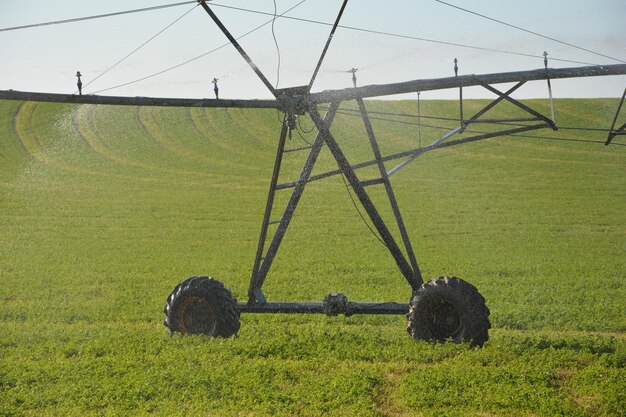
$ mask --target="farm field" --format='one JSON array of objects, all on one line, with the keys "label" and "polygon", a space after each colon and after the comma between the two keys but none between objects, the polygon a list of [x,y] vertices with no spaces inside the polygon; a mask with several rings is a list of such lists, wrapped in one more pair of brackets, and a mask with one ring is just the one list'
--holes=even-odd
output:
[{"label": "farm field", "polygon": [[[526,135],[583,140],[579,142],[530,137],[497,138],[428,152],[391,178],[424,278],[455,275],[474,284],[487,300],[492,326],[485,348],[412,341],[405,330],[407,320],[398,316],[243,315],[238,336],[229,340],[167,334],[162,307],[175,285],[193,275],[210,275],[224,282],[238,299],[245,301],[280,127],[279,114],[272,110],[123,107],[0,101],[0,416],[482,416],[626,416],[626,147],[583,142],[605,140],[606,132],[538,130]],[[387,251],[362,222],[340,175],[309,184],[263,289],[269,301],[320,301],[330,292],[343,292],[353,301],[409,301],[410,289]],[[618,99],[558,99],[556,121],[561,126],[609,128]],[[440,129],[373,119],[374,127],[384,155],[426,144],[443,134]],[[344,103],[332,129],[353,162],[371,159],[361,119],[350,116],[354,103]],[[416,113],[416,101],[366,101],[368,109],[388,113]],[[456,101],[421,101],[421,115],[457,117]],[[288,145],[297,148],[314,139],[311,121],[303,118]],[[281,179],[294,181],[305,154],[295,152],[286,157]],[[336,167],[327,152],[322,154],[317,170]],[[528,100],[529,105],[549,115],[547,100]],[[379,189],[373,192],[386,219],[391,219]],[[467,101],[467,113],[486,104],[483,100]],[[426,124],[454,127],[454,121],[424,120]],[[494,116],[514,116],[509,108],[493,109]]]}]

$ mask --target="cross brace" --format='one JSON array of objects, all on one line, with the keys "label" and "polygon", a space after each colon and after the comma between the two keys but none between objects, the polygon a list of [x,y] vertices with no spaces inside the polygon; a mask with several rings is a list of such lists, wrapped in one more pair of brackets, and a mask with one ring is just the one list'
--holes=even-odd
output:
[{"label": "cross brace", "polygon": [[[404,158],[404,160],[394,167],[385,172],[388,177],[393,175],[420,156],[427,152],[445,147],[453,146],[490,138],[505,136],[546,128],[557,130],[557,127],[553,120],[520,102],[512,98],[511,94],[522,86],[526,82],[522,80],[504,93],[487,84],[478,84],[499,96],[468,119],[460,118],[460,126],[450,130],[427,146],[386,156],[379,155],[376,159],[355,164],[350,167],[354,170],[361,169],[389,161]],[[532,116],[523,118],[485,119],[481,117],[501,101],[507,101]],[[511,128],[493,132],[477,134],[459,139],[451,140],[456,136],[464,133],[469,125],[478,123],[500,125],[515,124]],[[364,106],[362,98],[355,99],[359,105],[359,110],[364,120],[370,139],[373,134]],[[312,182],[343,173],[339,169],[308,177],[306,182]],[[298,182],[287,182],[276,186],[277,190],[295,187]],[[532,124],[520,124],[523,123],[536,122]],[[380,180],[372,180],[373,184]],[[463,114],[461,101],[461,115]],[[379,183],[384,183],[381,179]]]},{"label": "cross brace", "polygon": [[[317,137],[310,148],[309,153],[297,181],[293,182],[293,191],[272,238],[269,248],[265,252],[265,243],[267,238],[275,192],[279,189],[278,182],[284,149],[287,122],[285,117],[276,156],[258,245],[248,293],[248,305],[267,302],[261,289],[306,186],[310,181],[312,171],[323,146],[326,146],[334,158],[339,168],[338,172],[344,175],[369,217],[385,245],[389,250],[399,269],[413,290],[417,290],[423,281],[411,243],[398,206],[380,150],[363,101],[357,100],[374,156],[373,163],[378,166],[381,178],[375,181],[361,181],[355,171],[355,166],[350,164],[345,154],[331,132],[330,128],[339,106],[339,102],[333,102],[323,119],[315,105],[306,109],[318,131]],[[393,212],[402,241],[402,250],[364,187],[375,183],[383,184]]]},{"label": "cross brace", "polygon": [[[432,150],[499,136],[510,135],[537,129],[548,128],[557,129],[554,121],[511,97],[511,94],[523,85],[526,81],[521,81],[504,93],[485,83],[480,83],[483,87],[497,95],[496,99],[467,119],[461,118],[461,126],[450,131],[427,146],[408,151],[387,156],[381,154],[363,99],[357,96],[356,100],[374,156],[373,160],[351,165],[340,146],[330,131],[331,126],[339,107],[339,101],[332,102],[324,118],[321,117],[315,104],[309,103],[304,112],[309,114],[318,132],[316,139],[311,146],[300,150],[308,149],[309,153],[297,181],[278,184],[278,180],[283,154],[287,152],[284,147],[288,126],[288,113],[284,118],[265,211],[248,294],[248,305],[267,302],[261,289],[301,197],[307,184],[317,180],[340,174],[346,178],[403,275],[414,291],[421,285],[423,281],[417,262],[389,177],[422,154]],[[377,184],[383,184],[399,230],[404,250],[400,248],[365,189],[365,187]],[[498,124],[511,122],[537,122],[534,124],[524,125],[499,131],[481,134],[454,140],[448,140],[457,134],[463,134],[467,126],[476,123],[489,123]],[[502,101],[507,101],[533,117],[500,119],[481,119],[482,116]],[[289,188],[293,188],[291,197],[279,222],[270,222],[275,191]],[[338,169],[313,176],[311,174],[323,145],[327,147],[338,164]],[[378,167],[380,177],[362,182],[359,178],[355,170],[374,165]],[[279,223],[267,251],[265,247],[269,226],[273,223]],[[388,171],[384,162],[399,158],[406,158],[400,164]]]}]

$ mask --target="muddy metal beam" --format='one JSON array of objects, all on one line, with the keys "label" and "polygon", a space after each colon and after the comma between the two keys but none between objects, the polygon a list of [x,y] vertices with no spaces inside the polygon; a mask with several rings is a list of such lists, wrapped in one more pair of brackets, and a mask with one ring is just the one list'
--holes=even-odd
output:
[{"label": "muddy metal beam", "polygon": [[416,80],[380,85],[370,85],[361,87],[338,90],[328,90],[311,94],[310,100],[317,103],[325,103],[335,100],[349,100],[360,98],[378,97],[398,94],[418,92],[480,85],[539,80],[617,75],[626,75],[626,64],[617,64],[615,65],[576,67],[555,69],[542,69],[512,72],[475,75],[468,75],[434,79]]},{"label": "muddy metal beam", "polygon": [[277,109],[281,108],[281,103],[276,100],[252,100],[208,99],[170,98],[146,97],[135,97],[113,96],[60,94],[51,93],[25,92],[13,90],[0,90],[0,99],[48,102],[55,102],[85,104],[122,105],[155,106],[192,107],[212,107],[221,108],[225,107],[244,108],[273,108]]}]

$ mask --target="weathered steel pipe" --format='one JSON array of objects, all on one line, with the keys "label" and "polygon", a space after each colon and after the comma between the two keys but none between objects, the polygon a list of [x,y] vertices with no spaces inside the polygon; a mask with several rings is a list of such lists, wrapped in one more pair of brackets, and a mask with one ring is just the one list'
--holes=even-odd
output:
[{"label": "weathered steel pipe", "polygon": [[[279,313],[290,314],[294,313],[307,314],[329,314],[327,306],[321,302],[277,302],[255,303],[251,304],[239,302],[237,307],[241,313]],[[403,315],[408,313],[408,303],[405,304],[392,302],[378,303],[364,303],[348,302],[345,311],[337,313],[348,316],[358,314],[392,314]]]},{"label": "weathered steel pipe", "polygon": [[399,94],[479,85],[551,79],[622,75],[626,74],[626,64],[614,64],[616,65],[576,67],[556,69],[539,69],[535,70],[475,75],[468,75],[434,79],[416,80],[380,85],[370,85],[361,87],[338,90],[328,90],[311,94],[310,100],[316,103],[325,103],[334,100],[349,100],[360,98],[378,97]]},{"label": "weathered steel pipe", "polygon": [[290,96],[277,100],[252,100],[236,99],[232,100],[140,97],[59,94],[34,92],[25,92],[13,90],[0,90],[0,99],[91,104],[121,105],[162,106],[187,107],[227,107],[250,108],[274,108],[284,110],[291,106],[285,100],[295,100],[308,101],[314,103],[327,103],[335,100],[339,101],[425,91],[490,84],[550,79],[588,77],[618,75],[626,75],[626,64],[617,64],[613,65],[578,67],[555,69],[540,69],[536,70],[452,77],[433,79],[417,80],[381,85],[373,85],[337,90],[328,90],[316,93]]},{"label": "weathered steel pipe", "polygon": [[222,108],[226,107],[243,108],[265,108],[280,109],[282,105],[278,100],[258,100],[204,99],[182,98],[137,97],[62,94],[54,93],[27,92],[12,90],[0,90],[0,99],[48,102],[75,103],[80,104],[121,105],[188,107],[209,107]]}]

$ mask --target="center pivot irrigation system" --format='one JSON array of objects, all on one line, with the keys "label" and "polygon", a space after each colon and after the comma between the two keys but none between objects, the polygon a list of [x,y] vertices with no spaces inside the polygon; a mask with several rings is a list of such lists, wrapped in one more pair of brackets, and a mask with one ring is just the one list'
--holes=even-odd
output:
[{"label": "center pivot irrigation system", "polygon": [[[367,86],[311,93],[311,89],[347,4],[344,0],[308,85],[279,89],[272,85],[204,0],[197,0],[207,13],[274,96],[273,100],[182,99],[85,95],[81,96],[10,91],[0,91],[0,98],[25,100],[124,105],[203,107],[272,108],[282,111],[282,124],[255,258],[246,302],[238,302],[222,282],[207,276],[196,276],[186,279],[175,287],[167,299],[164,324],[173,332],[205,334],[216,337],[231,337],[240,329],[240,313],[323,313],[329,316],[363,314],[401,314],[407,317],[409,334],[416,339],[440,341],[468,342],[473,346],[481,346],[488,340],[489,312],[484,298],[472,284],[455,277],[440,277],[424,283],[390,180],[391,176],[424,153],[452,146],[544,128],[556,129],[550,79],[618,75],[626,74],[626,64],[550,69],[545,59],[545,68],[530,71],[458,76],[456,62],[454,77]],[[320,302],[268,302],[262,288],[307,184],[336,175],[343,175],[357,197],[412,291],[409,303],[386,302],[382,303],[352,302],[343,294],[331,293]],[[426,146],[389,155],[382,155],[363,99],[369,98],[459,87],[460,116],[458,126]],[[373,153],[373,160],[354,164],[349,162],[330,129],[342,101],[355,100]],[[550,96],[551,118],[543,115],[510,96],[528,81],[547,80]],[[498,96],[491,103],[468,118],[463,115],[463,87],[481,86]],[[286,139],[297,126],[297,117],[309,115],[317,131],[315,139],[310,146],[292,149],[285,148]],[[397,242],[367,192],[367,187],[383,185],[402,241]],[[309,152],[298,179],[287,183],[278,183],[283,156],[294,151]],[[504,100],[526,113],[522,118],[486,119],[481,116]],[[315,175],[312,171],[323,147],[328,149],[338,165],[338,169]],[[281,216],[273,219],[274,198],[278,190],[292,189],[291,196]],[[461,137],[473,123],[488,123],[505,126],[504,130]],[[625,90],[606,141],[607,146],[617,135],[623,135],[626,125],[615,127],[624,100]],[[361,181],[356,171],[366,167],[377,167],[380,177]],[[492,86],[501,83],[516,83],[504,93]],[[318,109],[320,104],[328,107],[323,117]],[[396,160],[396,165],[389,169],[385,164]]]}]

